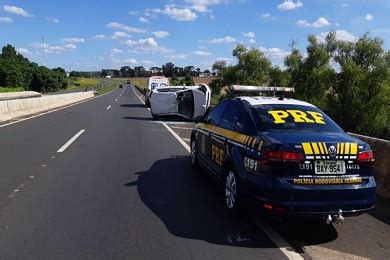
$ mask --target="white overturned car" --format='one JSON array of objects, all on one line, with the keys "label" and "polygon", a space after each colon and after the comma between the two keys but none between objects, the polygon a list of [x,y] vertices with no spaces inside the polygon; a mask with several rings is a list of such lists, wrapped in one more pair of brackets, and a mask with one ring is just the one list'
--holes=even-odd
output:
[{"label": "white overturned car", "polygon": [[172,86],[164,88],[157,88],[152,91],[150,96],[151,112],[153,117],[170,116],[178,116],[186,119],[191,120],[204,116],[210,104],[211,98],[211,91],[209,87],[203,83],[197,86]]}]

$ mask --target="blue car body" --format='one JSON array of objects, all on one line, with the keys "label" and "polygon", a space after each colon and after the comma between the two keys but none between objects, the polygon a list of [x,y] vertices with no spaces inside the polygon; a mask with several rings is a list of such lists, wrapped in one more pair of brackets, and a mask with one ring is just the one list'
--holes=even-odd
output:
[{"label": "blue car body", "polygon": [[362,213],[373,208],[376,198],[376,186],[372,171],[373,157],[368,144],[347,134],[323,112],[309,103],[291,99],[265,98],[229,98],[217,105],[205,118],[204,122],[197,124],[192,133],[191,143],[196,152],[197,161],[217,180],[223,181],[229,169],[233,169],[237,173],[241,199],[253,199],[265,209],[275,214],[299,216],[321,216],[334,215],[341,210],[344,215],[354,215]]}]

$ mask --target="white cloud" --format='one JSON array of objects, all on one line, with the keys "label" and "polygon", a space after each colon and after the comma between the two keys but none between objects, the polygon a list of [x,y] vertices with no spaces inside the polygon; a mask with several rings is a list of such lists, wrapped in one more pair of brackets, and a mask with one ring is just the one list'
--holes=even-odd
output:
[{"label": "white cloud", "polygon": [[11,13],[12,13],[26,17],[31,17],[32,15],[30,14],[22,8],[15,6],[8,5],[4,5],[4,11]]},{"label": "white cloud", "polygon": [[139,11],[130,11],[127,13],[131,16],[133,16],[139,14]]},{"label": "white cloud", "polygon": [[335,26],[340,26],[340,23],[334,23]]},{"label": "white cloud", "polygon": [[112,54],[118,54],[124,52],[122,50],[115,48],[114,47],[111,51]]},{"label": "white cloud", "polygon": [[119,31],[115,31],[112,37],[111,35],[111,38],[114,39],[127,38],[131,36],[129,35],[125,32]]},{"label": "white cloud", "polygon": [[187,59],[188,57],[188,55],[184,54],[173,54],[165,56],[165,58],[174,59]]},{"label": "white cloud", "polygon": [[64,48],[69,49],[75,49],[78,47],[74,44],[70,43],[63,45]]},{"label": "white cloud", "polygon": [[145,29],[139,28],[134,27],[121,24],[121,23],[112,22],[107,24],[106,23],[106,27],[110,28],[119,29],[127,32],[138,33],[145,33],[146,31]]},{"label": "white cloud", "polygon": [[296,24],[301,27],[308,27],[319,28],[321,27],[330,25],[329,21],[325,18],[323,17],[321,17],[312,23],[310,23],[306,20],[298,20]]},{"label": "white cloud", "polygon": [[62,42],[67,43],[74,44],[83,43],[85,42],[84,38],[65,38],[61,39]]},{"label": "white cloud", "polygon": [[237,41],[234,37],[230,36],[225,36],[227,37],[213,39],[207,42],[210,42],[208,43],[219,44],[226,44],[233,43]]},{"label": "white cloud", "polygon": [[103,34],[99,34],[94,36],[90,39],[97,40],[101,40],[108,39],[106,38],[108,37]]},{"label": "white cloud", "polygon": [[31,53],[28,49],[24,48],[18,48],[17,51],[18,52],[21,54],[26,55],[31,54]]},{"label": "white cloud", "polygon": [[269,13],[264,13],[260,16],[263,18],[268,18],[272,15]]},{"label": "white cloud", "polygon": [[225,61],[228,65],[232,63],[233,61],[233,59],[232,58],[220,57],[215,60],[217,61]]},{"label": "white cloud", "polygon": [[226,3],[226,0],[186,0],[184,1],[192,5],[189,7],[197,12],[202,13],[211,12],[208,7],[213,5],[217,5],[221,4]]},{"label": "white cloud", "polygon": [[265,54],[269,59],[282,59],[286,57],[286,56],[290,54],[289,52],[279,48],[272,48],[262,47],[263,46],[259,47],[259,50]]},{"label": "white cloud", "polygon": [[302,27],[309,27],[312,25],[308,22],[306,21],[308,20],[299,20],[295,23],[299,26]]},{"label": "white cloud", "polygon": [[303,3],[299,0],[295,2],[292,0],[285,0],[285,1],[277,6],[278,9],[283,11],[287,11],[292,10],[299,8],[303,6]]},{"label": "white cloud", "polygon": [[146,38],[144,39],[140,39],[136,41],[134,40],[128,40],[123,43],[132,48],[131,49],[130,52],[139,53],[167,53],[172,52],[172,51],[164,47],[158,45],[158,43],[152,38]]},{"label": "white cloud", "polygon": [[243,37],[250,38],[255,38],[255,33],[253,32],[249,32],[245,33],[241,33],[245,36]]},{"label": "white cloud", "polygon": [[14,21],[10,18],[8,17],[0,17],[0,23],[11,23]]},{"label": "white cloud", "polygon": [[200,56],[212,56],[213,54],[212,53],[198,50],[199,51],[195,51],[194,54]]},{"label": "white cloud", "polygon": [[256,40],[252,38],[247,41],[252,44],[256,43]]},{"label": "white cloud", "polygon": [[330,25],[330,24],[326,18],[322,17],[320,17],[320,18],[312,23],[312,27],[316,28],[320,28],[321,27]]},{"label": "white cloud", "polygon": [[147,23],[150,21],[146,18],[141,16],[138,20],[139,22],[143,23]]},{"label": "white cloud", "polygon": [[340,6],[344,8],[350,7],[350,4],[346,3],[344,3]]},{"label": "white cloud", "polygon": [[198,16],[188,8],[178,8],[170,5],[166,5],[163,10],[159,9],[153,9],[152,11],[156,13],[161,13],[166,15],[175,20],[180,21],[192,21],[196,20]]},{"label": "white cloud", "polygon": [[366,14],[365,19],[367,21],[372,21],[374,17],[373,16],[372,14]]},{"label": "white cloud", "polygon": [[170,35],[170,33],[165,31],[156,31],[151,33],[153,34],[153,35],[158,38],[165,38]]},{"label": "white cloud", "polygon": [[133,58],[128,58],[130,59],[125,59],[124,62],[127,63],[134,64],[138,64],[138,61],[137,60]]},{"label": "white cloud", "polygon": [[52,54],[50,53],[60,54],[68,50],[71,50],[77,48],[77,46],[73,44],[69,43],[61,46],[59,45],[53,45],[53,46],[47,43],[39,43],[37,42],[33,44],[33,48],[41,50],[45,53],[47,53]]},{"label": "white cloud", "polygon": [[58,23],[61,21],[59,19],[50,17],[47,17],[46,20],[47,20],[54,23]]},{"label": "white cloud", "polygon": [[[357,37],[350,33],[344,30],[337,30],[335,31],[334,31],[336,35],[336,39],[339,40],[351,42],[355,42],[357,39]],[[322,42],[324,42],[326,37],[327,36],[329,32],[324,32],[317,36],[317,39]]]}]

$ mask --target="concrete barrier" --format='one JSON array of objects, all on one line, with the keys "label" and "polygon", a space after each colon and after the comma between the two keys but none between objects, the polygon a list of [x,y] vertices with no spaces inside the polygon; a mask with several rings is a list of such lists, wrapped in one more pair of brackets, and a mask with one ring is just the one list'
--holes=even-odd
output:
[{"label": "concrete barrier", "polygon": [[11,100],[16,99],[31,98],[42,97],[42,94],[38,92],[32,91],[24,91],[22,92],[14,92],[0,93],[0,101]]},{"label": "concrete barrier", "polygon": [[81,92],[65,94],[51,95],[33,98],[26,98],[0,101],[0,123],[4,122],[18,118],[40,113],[51,110],[87,99],[94,97],[94,91],[89,91],[87,92]]},{"label": "concrete barrier", "polygon": [[351,133],[349,133],[350,135],[360,139],[370,144],[372,151],[373,149],[375,159],[374,172],[377,185],[377,193],[386,198],[390,199],[390,141]]}]

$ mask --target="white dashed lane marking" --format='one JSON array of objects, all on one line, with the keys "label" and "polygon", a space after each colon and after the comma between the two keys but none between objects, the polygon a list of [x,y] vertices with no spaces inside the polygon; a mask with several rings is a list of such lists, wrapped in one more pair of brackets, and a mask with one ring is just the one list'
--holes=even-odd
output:
[{"label": "white dashed lane marking", "polygon": [[85,132],[85,129],[82,129],[60,148],[57,152],[60,153],[64,152],[79,136]]}]

